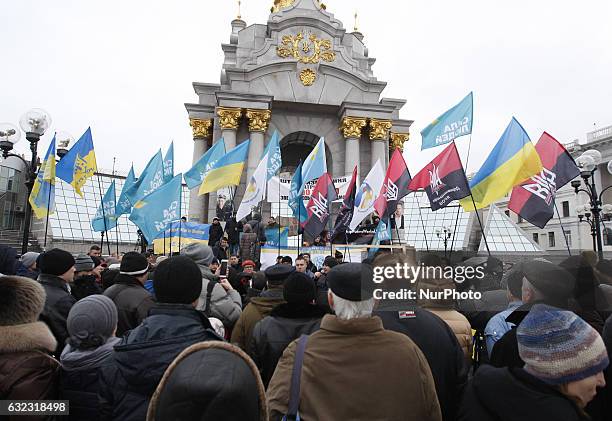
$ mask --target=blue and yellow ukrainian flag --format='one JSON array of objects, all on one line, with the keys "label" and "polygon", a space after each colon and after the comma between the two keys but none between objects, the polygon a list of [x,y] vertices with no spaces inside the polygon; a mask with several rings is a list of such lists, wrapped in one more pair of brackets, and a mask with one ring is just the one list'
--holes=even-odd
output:
[{"label": "blue and yellow ukrainian flag", "polygon": [[76,143],[60,161],[57,165],[56,171],[57,177],[72,185],[76,192],[83,197],[81,189],[85,184],[88,178],[92,177],[97,170],[96,160],[91,132],[89,127]]},{"label": "blue and yellow ukrainian flag", "polygon": [[[541,172],[542,164],[538,154],[528,135],[519,122],[513,117],[503,134],[483,165],[469,183],[474,200],[477,209],[484,208],[504,196],[515,186]],[[467,211],[475,211],[474,204],[469,196],[459,201],[462,207]]]},{"label": "blue and yellow ukrainian flag", "polygon": [[213,192],[223,187],[239,185],[241,176],[248,154],[250,140],[246,140],[231,150],[213,164],[211,168],[206,173],[199,190],[198,195]]},{"label": "blue and yellow ukrainian flag", "polygon": [[40,219],[54,213],[55,209],[55,180],[56,172],[55,149],[55,135],[40,167],[29,198],[29,202],[36,217]]}]

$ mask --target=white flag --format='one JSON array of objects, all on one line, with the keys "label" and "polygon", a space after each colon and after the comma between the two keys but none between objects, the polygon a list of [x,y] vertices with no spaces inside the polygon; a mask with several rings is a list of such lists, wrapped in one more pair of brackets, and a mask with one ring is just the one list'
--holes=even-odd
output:
[{"label": "white flag", "polygon": [[377,161],[373,168],[370,171],[356,192],[355,199],[353,216],[349,226],[349,230],[354,230],[368,215],[374,211],[374,204],[381,190],[385,175],[380,161]]},{"label": "white flag", "polygon": [[251,213],[253,207],[256,207],[260,203],[264,196],[267,177],[267,169],[268,159],[266,154],[262,159],[247,184],[245,192],[237,212],[236,220],[239,221],[250,213]]},{"label": "white flag", "polygon": [[274,176],[268,181],[267,192],[267,202],[272,203],[276,203],[280,201],[287,202],[289,194],[291,180],[289,179],[279,178],[278,176]]}]

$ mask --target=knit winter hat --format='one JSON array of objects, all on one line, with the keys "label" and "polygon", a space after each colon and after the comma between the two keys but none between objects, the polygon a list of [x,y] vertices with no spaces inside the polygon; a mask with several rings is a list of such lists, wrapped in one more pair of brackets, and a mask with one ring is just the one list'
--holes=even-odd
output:
[{"label": "knit winter hat", "polygon": [[316,290],[314,281],[304,273],[297,272],[293,272],[285,281],[283,289],[283,297],[288,303],[297,304],[307,304],[316,299]]},{"label": "knit winter hat", "polygon": [[82,271],[89,271],[93,269],[94,267],[94,262],[91,257],[85,254],[79,254],[75,260],[75,271],[79,272]]},{"label": "knit winter hat", "polygon": [[142,254],[135,252],[127,252],[123,257],[120,266],[120,273],[126,275],[139,276],[145,274],[149,269],[149,265],[148,261]]},{"label": "knit winter hat", "polygon": [[96,348],[104,344],[113,333],[117,326],[118,318],[117,309],[113,301],[109,298],[103,295],[97,295],[88,296],[78,301],[70,309],[67,320],[67,328],[69,336],[69,342],[72,347],[79,349],[89,349]]},{"label": "knit winter hat", "polygon": [[20,260],[25,267],[28,268],[33,264],[35,263],[38,258],[40,254],[41,253],[33,252],[27,252],[21,256]]},{"label": "knit winter hat", "polygon": [[0,278],[0,326],[6,326],[17,325],[36,322],[43,309],[46,298],[46,294],[44,289],[41,284],[28,278],[16,276],[4,276]]},{"label": "knit winter hat", "polygon": [[213,257],[214,259],[214,254],[211,247],[207,245],[196,243],[192,243],[183,248],[180,252],[180,254],[188,257],[197,264],[207,266],[211,264]]},{"label": "knit winter hat", "polygon": [[587,378],[604,370],[609,364],[606,348],[601,337],[597,331],[574,313],[543,304],[536,304],[531,310],[517,328],[517,335],[519,355],[525,363],[524,369],[533,376],[549,384],[558,385]]},{"label": "knit winter hat", "polygon": [[157,267],[155,271],[153,283],[156,297],[158,302],[167,303],[172,303],[191,304],[199,298],[202,288],[202,276],[199,268],[195,262],[186,256],[177,256],[162,261]]},{"label": "knit winter hat", "polygon": [[75,265],[75,260],[71,253],[64,250],[58,249],[56,248],[43,253],[39,261],[39,268],[41,273],[59,276],[67,272]]}]

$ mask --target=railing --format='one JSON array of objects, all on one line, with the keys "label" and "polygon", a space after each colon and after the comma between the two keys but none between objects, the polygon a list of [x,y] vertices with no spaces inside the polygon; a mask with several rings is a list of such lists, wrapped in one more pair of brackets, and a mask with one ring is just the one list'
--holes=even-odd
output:
[{"label": "railing", "polygon": [[603,138],[612,137],[612,126],[608,126],[603,128],[587,133],[587,142],[590,142],[602,139]]}]

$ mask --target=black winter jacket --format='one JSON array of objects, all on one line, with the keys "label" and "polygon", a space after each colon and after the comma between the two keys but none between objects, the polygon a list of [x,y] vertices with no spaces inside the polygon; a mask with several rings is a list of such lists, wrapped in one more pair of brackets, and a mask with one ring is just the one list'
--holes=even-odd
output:
[{"label": "black winter jacket", "polygon": [[85,275],[78,278],[75,278],[71,286],[71,292],[74,297],[78,300],[86,297],[90,295],[98,294],[102,294],[102,290],[97,283],[95,275]]},{"label": "black winter jacket", "polygon": [[151,309],[150,314],[138,327],[128,333],[115,348],[109,359],[109,364],[100,370],[100,420],[143,421],[146,417],[149,401],[166,369],[180,352],[194,343],[210,340],[223,340],[212,329],[208,319],[190,305],[176,304],[159,304]]},{"label": "black winter jacket", "polygon": [[576,421],[588,419],[575,403],[550,386],[541,381],[519,368],[495,368],[484,364],[479,368],[474,377],[466,389],[459,413],[458,421],[527,421],[534,420]]},{"label": "black winter jacket", "polygon": [[446,421],[455,420],[464,387],[467,381],[468,368],[465,362],[465,355],[454,333],[442,319],[430,312],[417,307],[414,303],[406,302],[389,303],[381,301],[373,314],[381,318],[385,329],[405,334],[416,343],[425,356],[431,369],[435,384],[443,418]]},{"label": "black winter jacket", "polygon": [[209,231],[209,245],[212,247],[216,246],[218,241],[222,238],[223,234],[223,227],[219,224],[211,224]]},{"label": "black winter jacket", "polygon": [[137,279],[132,276],[122,274],[118,274],[115,278],[115,284],[104,291],[104,295],[112,299],[116,306],[118,311],[118,323],[116,336],[121,337],[128,331],[135,328],[146,318],[151,307],[155,304],[152,296]]},{"label": "black winter jacket", "polygon": [[40,274],[38,279],[44,288],[46,293],[46,298],[44,308],[39,318],[48,325],[57,341],[57,347],[54,354],[58,357],[63,349],[67,338],[69,337],[66,324],[68,315],[71,308],[77,300],[70,294],[68,287],[65,281],[57,276],[46,274]]},{"label": "black winter jacket", "polygon": [[310,334],[319,329],[321,318],[326,314],[326,310],[320,306],[310,305],[294,305],[286,303],[276,306],[268,316],[258,322],[254,328],[250,345],[247,349],[260,371],[263,382],[266,388],[287,345],[304,334]]}]

